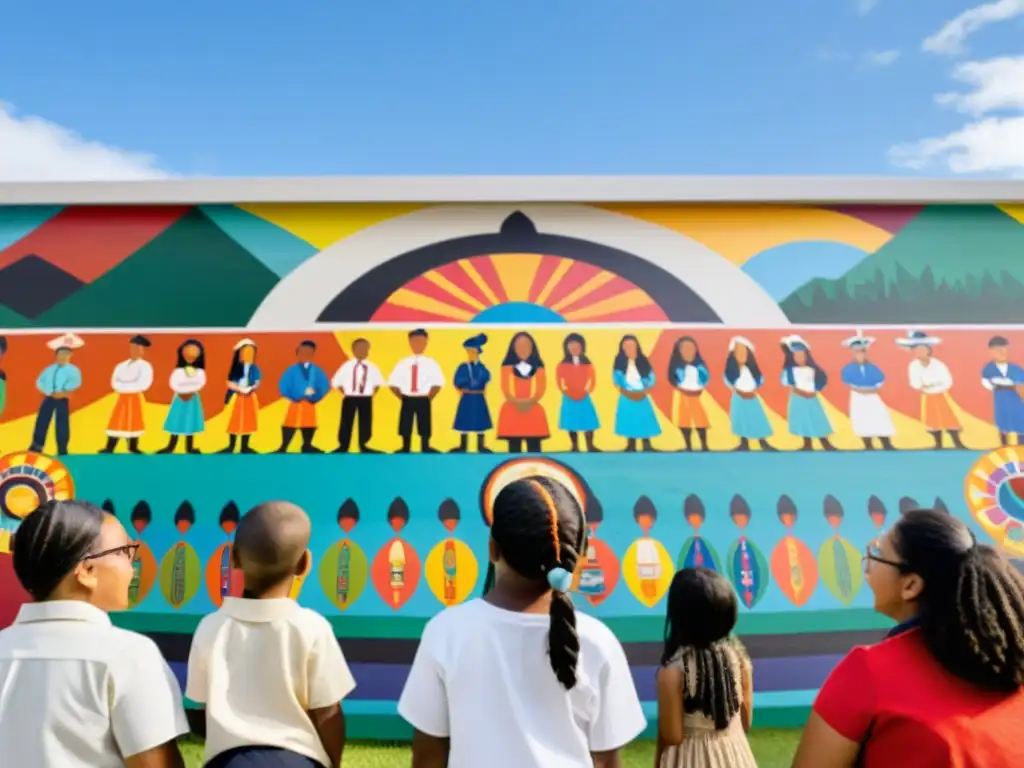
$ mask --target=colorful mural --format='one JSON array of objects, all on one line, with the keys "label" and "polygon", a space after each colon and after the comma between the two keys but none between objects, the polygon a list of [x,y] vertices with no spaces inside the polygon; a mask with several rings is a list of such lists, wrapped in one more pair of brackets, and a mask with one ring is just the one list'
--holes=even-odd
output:
[{"label": "colorful mural", "polygon": [[861,552],[895,514],[924,502],[964,518],[982,538],[1024,558],[1024,368],[1015,347],[1024,341],[1017,254],[1024,245],[1024,210],[1020,206],[852,207],[621,205],[363,205],[0,208],[0,621],[8,621],[23,597],[10,568],[10,535],[43,498],[95,499],[132,526],[142,543],[128,611],[118,622],[152,635],[180,674],[198,618],[241,589],[230,558],[233,532],[243,510],[266,498],[289,498],[308,509],[314,521],[312,574],[293,594],[330,618],[358,675],[353,731],[366,736],[396,735],[394,705],[423,624],[435,612],[480,593],[491,501],[509,478],[542,471],[565,483],[585,505],[591,538],[574,580],[578,606],[604,619],[624,642],[642,695],[651,707],[666,589],[676,566],[699,564],[725,572],[741,597],[743,638],[754,657],[761,723],[799,719],[833,663],[853,644],[875,638],[882,626],[863,583]]}]

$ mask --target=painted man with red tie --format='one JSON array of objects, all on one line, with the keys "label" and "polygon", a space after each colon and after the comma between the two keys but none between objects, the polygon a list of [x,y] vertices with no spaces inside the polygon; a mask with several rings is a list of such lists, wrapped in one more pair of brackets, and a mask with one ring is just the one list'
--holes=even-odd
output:
[{"label": "painted man with red tie", "polygon": [[414,426],[421,440],[421,453],[438,453],[430,444],[432,432],[431,406],[433,400],[444,384],[444,374],[436,361],[424,355],[428,344],[428,335],[425,329],[415,329],[409,333],[408,339],[412,355],[399,361],[393,370],[388,381],[389,388],[401,401],[399,433],[403,441],[402,453],[410,453]]},{"label": "painted man with red tie", "polygon": [[369,447],[368,443],[372,436],[373,416],[373,397],[384,382],[381,372],[376,365],[368,360],[370,345],[368,340],[360,338],[355,340],[352,345],[352,357],[340,367],[333,377],[332,386],[340,391],[343,397],[339,433],[339,445],[335,453],[348,453],[354,426],[358,421],[358,441],[361,454],[372,454],[380,452]]}]

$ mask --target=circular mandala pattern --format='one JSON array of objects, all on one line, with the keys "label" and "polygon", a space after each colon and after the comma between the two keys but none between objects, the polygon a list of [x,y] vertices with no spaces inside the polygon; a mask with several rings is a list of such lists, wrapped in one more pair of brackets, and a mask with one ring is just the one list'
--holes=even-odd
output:
[{"label": "circular mandala pattern", "polygon": [[533,476],[542,476],[558,482],[571,492],[586,513],[587,493],[584,484],[574,471],[564,464],[547,458],[522,458],[508,461],[497,466],[486,478],[481,489],[480,504],[485,523],[490,526],[493,519],[492,513],[494,501],[503,488],[514,481]]},{"label": "circular mandala pattern", "polygon": [[980,526],[992,537],[996,544],[1014,557],[1024,557],[1024,447],[1002,447],[980,458],[970,470],[965,482],[965,493],[968,509]]},{"label": "circular mandala pattern", "polygon": [[9,522],[18,522],[49,500],[65,500],[74,496],[74,483],[66,467],[58,459],[33,452],[19,452],[0,457],[0,515]]}]

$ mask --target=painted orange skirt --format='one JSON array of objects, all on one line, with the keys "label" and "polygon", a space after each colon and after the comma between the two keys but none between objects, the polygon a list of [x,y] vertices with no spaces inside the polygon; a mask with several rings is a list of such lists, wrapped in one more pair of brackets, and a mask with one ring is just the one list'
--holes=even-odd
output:
[{"label": "painted orange skirt", "polygon": [[145,401],[142,393],[118,393],[116,401],[106,431],[109,437],[118,437],[129,438],[141,436],[145,430],[143,407]]},{"label": "painted orange skirt", "polygon": [[258,431],[258,419],[259,403],[255,394],[235,394],[232,399],[232,408],[227,431],[229,435],[251,435]]},{"label": "painted orange skirt", "polygon": [[929,431],[959,431],[962,427],[951,407],[947,392],[937,394],[922,394],[922,420]]},{"label": "painted orange skirt", "polygon": [[517,408],[515,404],[506,401],[502,406],[499,413],[497,435],[499,439],[514,438],[546,438],[550,436],[545,409],[539,404],[535,403],[524,413]]},{"label": "painted orange skirt", "polygon": [[317,421],[316,406],[312,403],[306,400],[296,402],[294,401],[290,402],[283,423],[283,427],[297,429],[313,429],[317,428]]},{"label": "painted orange skirt", "polygon": [[677,416],[676,427],[687,428],[708,429],[710,425],[709,419],[701,401],[700,393],[686,393],[679,391],[678,402],[679,402]]}]

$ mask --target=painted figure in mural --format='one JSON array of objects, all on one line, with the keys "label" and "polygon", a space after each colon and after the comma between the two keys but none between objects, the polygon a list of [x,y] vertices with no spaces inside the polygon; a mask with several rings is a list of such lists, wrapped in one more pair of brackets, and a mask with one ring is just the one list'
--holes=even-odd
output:
[{"label": "painted figure in mural", "polygon": [[627,439],[626,452],[635,452],[637,439],[642,441],[643,450],[647,452],[655,451],[650,439],[662,433],[649,395],[654,386],[656,378],[650,362],[644,353],[636,336],[629,334],[621,339],[618,352],[613,365],[613,381],[620,394],[616,408],[615,433]]},{"label": "painted figure in mural", "polygon": [[501,367],[501,384],[505,401],[499,413],[498,426],[498,438],[507,441],[510,453],[522,453],[524,440],[527,452],[536,453],[541,451],[542,441],[550,436],[546,413],[540,402],[546,390],[546,369],[534,339],[528,332],[517,332],[511,341]]},{"label": "painted figure in mural", "polygon": [[808,451],[813,450],[813,440],[817,438],[823,450],[836,450],[828,438],[833,430],[823,406],[819,393],[827,386],[828,378],[826,373],[814,360],[809,344],[798,335],[790,335],[781,340],[784,359],[781,378],[782,385],[790,390],[788,401],[788,427],[791,434],[803,438],[802,450]]},{"label": "painted figure in mural", "polygon": [[491,379],[491,374],[480,359],[483,348],[489,338],[484,334],[479,334],[464,341],[463,345],[467,355],[467,362],[461,363],[456,370],[453,385],[460,394],[460,398],[452,428],[460,434],[460,445],[451,452],[456,453],[466,453],[469,448],[469,434],[475,434],[477,438],[477,448],[479,453],[492,453],[485,445],[485,432],[491,429],[493,425],[485,395],[485,389]]},{"label": "painted figure in mural", "polygon": [[696,431],[702,451],[708,451],[707,432],[710,425],[709,419],[701,402],[701,396],[710,378],[709,372],[699,350],[696,340],[689,336],[683,336],[675,342],[668,366],[668,379],[677,393],[678,409],[676,423],[682,434],[687,452],[692,450],[692,433]]},{"label": "painted figure in mural", "polygon": [[279,390],[281,395],[289,404],[282,427],[282,443],[277,452],[286,453],[297,431],[301,433],[302,443],[301,452],[306,454],[321,453],[312,443],[317,427],[316,405],[326,396],[330,389],[330,383],[324,370],[313,362],[316,351],[316,343],[310,340],[303,340],[296,349],[296,362],[285,371],[279,382]]},{"label": "painted figure in mural", "polygon": [[262,380],[262,374],[256,362],[257,350],[255,341],[245,337],[234,346],[234,353],[226,384],[225,407],[231,405],[228,427],[229,443],[220,453],[232,453],[240,442],[240,453],[247,454],[257,453],[250,446],[250,437],[258,431],[259,404],[256,392]]},{"label": "painted figure in mural", "polygon": [[960,438],[961,425],[952,408],[948,394],[953,384],[953,377],[948,367],[933,356],[933,348],[941,342],[940,338],[926,335],[923,331],[908,331],[907,336],[896,340],[898,345],[910,350],[914,357],[908,368],[910,387],[922,394],[922,420],[933,437],[936,449],[942,449],[942,433],[947,432],[954,446],[961,449],[965,448]]},{"label": "painted figure in mural", "polygon": [[741,439],[736,451],[750,451],[750,440],[757,440],[762,450],[769,451],[776,450],[766,440],[773,435],[773,431],[756,391],[764,384],[763,375],[756,360],[754,344],[744,337],[737,336],[730,339],[729,352],[726,361],[724,379],[732,394],[729,408],[732,433]]},{"label": "painted figure in mural", "polygon": [[369,447],[368,443],[372,436],[373,418],[373,398],[384,383],[383,377],[378,367],[368,359],[371,345],[367,339],[359,338],[352,343],[352,357],[340,366],[332,380],[332,386],[340,390],[343,397],[341,410],[338,439],[340,444],[334,453],[348,453],[354,426],[358,423],[358,438],[360,453],[375,454],[380,452]]},{"label": "painted figure in mural", "polygon": [[[0,367],[0,416],[2,416],[5,409],[6,401],[6,372]],[[8,344],[6,336],[0,335],[0,362],[2,362],[7,350]]]},{"label": "painted figure in mural", "polygon": [[1001,445],[1005,446],[1009,444],[1009,435],[1014,434],[1019,445],[1024,431],[1024,405],[1019,388],[1024,387],[1024,368],[1017,364],[1009,361],[1009,341],[1003,336],[993,336],[987,344],[993,359],[982,370],[982,386],[993,393],[994,411],[994,421],[999,432]]},{"label": "painted figure in mural", "polygon": [[444,384],[444,376],[438,362],[424,355],[429,341],[427,330],[415,329],[408,334],[408,341],[412,355],[399,361],[392,371],[388,381],[389,388],[401,401],[398,431],[404,443],[399,453],[410,453],[414,426],[421,439],[421,453],[438,453],[430,444],[432,433],[432,402]]},{"label": "painted figure in mural", "polygon": [[600,426],[599,419],[591,397],[596,385],[596,377],[594,367],[586,354],[586,341],[579,333],[571,333],[563,340],[563,361],[557,366],[556,375],[557,383],[562,396],[559,420],[559,428],[569,434],[572,452],[579,452],[579,434],[584,433],[586,447],[589,452],[602,452],[595,446],[594,433]]},{"label": "painted figure in mural", "polygon": [[895,428],[888,410],[879,393],[885,382],[885,373],[868,359],[868,350],[875,341],[874,337],[865,337],[859,329],[856,334],[842,341],[842,345],[851,351],[853,360],[842,368],[841,380],[850,390],[850,418],[853,431],[863,442],[865,449],[870,450],[874,448],[873,440],[878,439],[883,449],[893,450],[892,438],[895,434]]},{"label": "painted figure in mural", "polygon": [[175,367],[170,376],[169,385],[173,393],[173,398],[164,425],[164,431],[170,435],[168,445],[159,451],[160,454],[169,454],[174,452],[181,437],[185,437],[185,452],[191,454],[196,454],[200,452],[194,445],[195,435],[202,433],[205,428],[205,419],[200,391],[206,386],[207,380],[205,370],[205,350],[200,340],[189,338],[178,347]]},{"label": "painted figure in mural", "polygon": [[81,387],[82,379],[80,370],[71,363],[73,352],[85,345],[83,340],[74,333],[68,333],[51,340],[46,345],[55,352],[55,361],[43,370],[36,382],[36,387],[44,397],[36,418],[30,450],[37,452],[43,452],[51,421],[55,421],[55,433],[58,455],[67,455],[70,436],[70,407],[69,396]]},{"label": "painted figure in mural", "polygon": [[110,384],[117,396],[106,431],[108,437],[106,445],[99,453],[113,454],[120,439],[127,439],[129,452],[136,454],[141,453],[138,442],[145,430],[144,416],[145,394],[153,384],[153,367],[145,358],[146,351],[151,345],[150,340],[143,335],[136,335],[129,340],[129,357],[115,367]]}]

